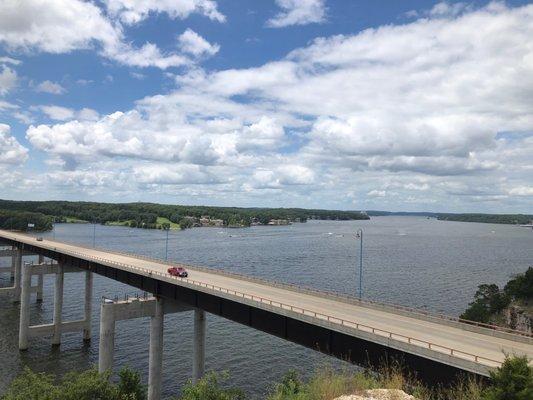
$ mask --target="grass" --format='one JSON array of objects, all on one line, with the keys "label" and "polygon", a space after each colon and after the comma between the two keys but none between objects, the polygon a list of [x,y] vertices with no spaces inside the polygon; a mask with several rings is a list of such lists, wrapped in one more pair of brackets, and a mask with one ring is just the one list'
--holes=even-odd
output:
[{"label": "grass", "polygon": [[179,230],[180,228],[179,224],[175,223],[171,221],[167,218],[163,217],[157,217],[157,219],[156,223],[158,226],[158,227],[165,223],[170,225],[170,229],[174,229]]},{"label": "grass", "polygon": [[83,220],[73,217],[66,217],[66,223],[90,223],[87,221]]},{"label": "grass", "polygon": [[129,226],[131,220],[125,220],[123,221],[110,221],[106,222],[106,225],[111,226]]},{"label": "grass", "polygon": [[318,370],[308,381],[302,382],[295,371],[290,371],[268,396],[266,400],[331,400],[344,395],[364,395],[367,390],[380,389],[402,390],[420,400],[482,400],[482,386],[473,379],[460,381],[452,388],[428,389],[415,380],[405,376],[399,367],[389,367],[383,368],[377,373],[366,371],[359,372],[339,371],[326,367]]}]

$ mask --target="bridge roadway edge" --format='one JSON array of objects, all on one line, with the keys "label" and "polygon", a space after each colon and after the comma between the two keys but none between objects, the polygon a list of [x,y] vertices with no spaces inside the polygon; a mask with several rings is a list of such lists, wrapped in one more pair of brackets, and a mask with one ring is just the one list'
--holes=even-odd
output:
[{"label": "bridge roadway edge", "polygon": [[[215,296],[197,288],[189,288],[151,277],[126,271],[114,266],[87,260],[26,243],[25,248],[34,253],[39,254],[65,264],[87,270],[164,298],[176,300],[205,311],[303,346],[357,365],[378,369],[385,364],[393,365],[398,362],[418,379],[429,386],[448,384],[465,375],[475,376],[480,379],[486,379],[489,370],[480,371],[478,364],[465,360],[460,367],[447,364],[454,360],[444,354],[436,360],[434,354],[422,351],[423,356],[408,352],[406,343],[398,342],[396,348],[390,346],[394,340],[386,339],[381,343],[365,339],[364,331],[356,337],[333,328],[333,324],[326,321],[320,326],[306,321],[306,315],[292,315],[287,309],[285,315],[260,307],[251,300],[238,302],[224,297],[224,293],[219,293]],[[13,244],[20,242],[2,237],[2,242]]]}]

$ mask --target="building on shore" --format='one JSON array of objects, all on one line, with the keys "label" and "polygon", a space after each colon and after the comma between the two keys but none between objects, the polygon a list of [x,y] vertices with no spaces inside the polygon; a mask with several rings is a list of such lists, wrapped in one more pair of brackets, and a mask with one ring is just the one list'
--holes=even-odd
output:
[{"label": "building on shore", "polygon": [[268,225],[278,226],[279,225],[288,225],[292,223],[287,219],[271,219],[268,223]]}]

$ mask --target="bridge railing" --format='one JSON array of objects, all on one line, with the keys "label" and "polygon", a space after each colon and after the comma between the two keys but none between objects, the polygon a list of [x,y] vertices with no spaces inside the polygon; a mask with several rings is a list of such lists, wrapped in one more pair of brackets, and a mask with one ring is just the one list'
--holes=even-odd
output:
[{"label": "bridge railing", "polygon": [[[332,297],[344,302],[365,305],[372,307],[381,307],[404,312],[425,317],[436,318],[443,320],[475,326],[495,331],[503,332],[524,337],[533,337],[530,333],[500,326],[473,321],[455,317],[440,313],[432,312],[396,304],[369,300],[365,300],[349,295],[326,291],[305,286],[278,282],[264,278],[260,278],[213,268],[197,266],[192,266],[161,259],[156,257],[150,257],[139,254],[106,249],[99,250],[119,255],[142,259],[152,262],[156,262],[171,266],[181,265],[190,269],[216,274],[238,279],[264,284],[275,287],[284,288],[295,291],[305,293],[316,295],[323,297]],[[91,247],[75,244],[77,247],[81,247],[90,250],[97,250]],[[54,241],[47,239],[48,243]]]},{"label": "bridge railing", "polygon": [[116,261],[75,251],[69,250],[65,253],[76,256],[80,256],[86,259],[118,266],[128,269],[140,271],[150,276],[157,275],[169,280],[175,280],[222,293],[276,307],[303,315],[309,316],[346,327],[381,336],[390,339],[429,349],[444,354],[492,367],[501,366],[501,361],[492,359],[424,340],[397,333],[383,329],[314,311],[304,308],[281,302],[267,298],[211,284],[188,278],[183,278],[172,276],[165,272],[161,272]]},{"label": "bridge railing", "polygon": [[211,273],[247,281],[264,284],[274,287],[283,288],[303,293],[318,295],[324,297],[333,297],[341,301],[347,302],[352,304],[357,303],[362,305],[383,307],[418,315],[426,317],[430,317],[455,322],[462,323],[488,329],[526,337],[533,337],[530,333],[509,328],[465,319],[455,317],[440,313],[432,312],[401,305],[390,303],[359,299],[353,296],[331,292],[305,286],[287,283],[283,283],[265,278],[260,278],[228,271],[212,268],[200,266],[192,266],[161,259],[156,257],[150,257],[134,253],[122,252],[114,250],[104,250],[108,252],[130,257],[142,259],[147,261],[160,263],[170,266],[180,265],[194,271],[195,270]]}]

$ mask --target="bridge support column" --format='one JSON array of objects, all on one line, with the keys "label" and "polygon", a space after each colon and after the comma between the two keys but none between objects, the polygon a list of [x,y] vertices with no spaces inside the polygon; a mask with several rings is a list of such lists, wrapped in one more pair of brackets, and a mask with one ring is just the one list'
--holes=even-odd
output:
[{"label": "bridge support column", "polygon": [[91,328],[92,306],[93,279],[93,273],[87,270],[85,273],[85,301],[84,316],[85,326],[83,332],[83,340],[88,343],[91,339]]},{"label": "bridge support column", "polygon": [[204,375],[205,367],[205,347],[206,325],[206,318],[205,311],[199,309],[195,309],[194,314],[193,355],[193,367],[192,380],[194,384]]},{"label": "bridge support column", "polygon": [[12,252],[11,260],[12,258],[11,267],[11,271],[10,282],[13,283],[14,283],[15,277],[16,259],[17,260],[16,250],[16,246],[13,245],[11,248],[13,253]]},{"label": "bridge support column", "polygon": [[113,366],[114,350],[115,322],[114,302],[108,303],[104,301],[101,306],[100,319],[99,355],[98,368],[99,372],[102,373],[106,371],[111,370]]},{"label": "bridge support column", "polygon": [[30,300],[31,276],[31,264],[25,263],[22,268],[22,279],[21,286],[20,307],[19,330],[19,350],[28,350],[28,341],[30,317],[30,310],[29,306]]},{"label": "bridge support column", "polygon": [[15,259],[14,272],[13,301],[13,303],[20,303],[21,285],[22,259],[23,249],[23,245],[22,244],[16,251],[14,255]]},{"label": "bridge support column", "polygon": [[55,284],[54,307],[53,322],[54,328],[54,332],[52,340],[52,345],[58,346],[61,342],[61,334],[62,314],[63,300],[64,278],[64,266],[61,264],[59,264],[56,274]]},{"label": "bridge support column", "polygon": [[[40,271],[37,276],[36,302],[40,304],[43,300],[43,290],[44,272]],[[43,264],[44,262],[44,256],[40,255],[38,257],[38,264]]]},{"label": "bridge support column", "polygon": [[154,314],[151,318],[150,325],[149,367],[148,388],[148,400],[159,400],[161,396],[163,343],[164,312],[163,311],[163,299],[156,297],[155,310]]}]

